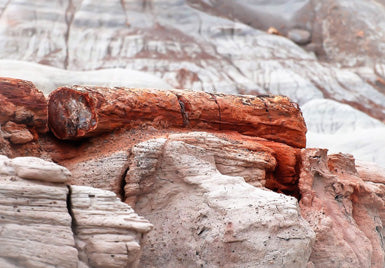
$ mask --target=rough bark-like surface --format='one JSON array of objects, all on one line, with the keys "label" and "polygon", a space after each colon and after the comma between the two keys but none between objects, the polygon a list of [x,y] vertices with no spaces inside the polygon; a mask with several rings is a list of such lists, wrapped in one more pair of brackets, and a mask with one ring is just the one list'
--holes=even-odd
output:
[{"label": "rough bark-like surface", "polygon": [[0,124],[2,125],[9,121],[25,125],[31,128],[35,128],[38,132],[43,133],[47,131],[47,102],[42,92],[39,91],[31,82],[17,79],[0,77],[0,101],[1,105],[0,114]]},{"label": "rough bark-like surface", "polygon": [[[373,176],[367,173],[359,174],[356,170],[353,157],[349,155],[338,154],[327,157],[327,149],[302,149],[302,165],[299,186],[302,196],[300,203],[301,211],[304,218],[309,222],[316,234],[316,239],[310,259],[316,267],[373,267],[382,268],[385,264],[385,240],[384,231],[385,215],[384,211],[385,203],[385,177]],[[370,180],[372,176],[376,179]]]},{"label": "rough bark-like surface", "polygon": [[78,87],[70,88],[60,88],[50,94],[49,105],[49,126],[56,136],[61,139],[77,139],[96,135],[104,132],[111,131],[119,127],[141,124],[147,121],[153,121],[159,125],[177,127],[185,127],[209,129],[234,130],[246,135],[261,137],[284,143],[301,148],[306,146],[306,126],[298,106],[285,97],[279,96],[237,96],[184,91],[167,91],[117,88],[112,89],[104,88]]},{"label": "rough bark-like surface", "polygon": [[[133,160],[126,180],[140,180],[140,186],[135,208],[154,224],[154,230],[143,239],[142,267],[276,267],[306,267],[314,234],[300,215],[297,202],[294,198],[257,188],[245,183],[243,178],[235,175],[229,166],[241,162],[241,170],[245,164],[254,165],[254,179],[263,181],[264,169],[270,165],[268,160],[270,156],[267,150],[255,153],[251,162],[247,164],[247,152],[230,143],[222,153],[216,148],[220,139],[200,133],[188,135],[175,135],[167,139],[162,138],[147,141],[139,144],[133,148]],[[227,168],[221,158],[221,154],[228,155]],[[233,155],[233,162],[229,161]],[[227,171],[231,175],[224,175]]]}]

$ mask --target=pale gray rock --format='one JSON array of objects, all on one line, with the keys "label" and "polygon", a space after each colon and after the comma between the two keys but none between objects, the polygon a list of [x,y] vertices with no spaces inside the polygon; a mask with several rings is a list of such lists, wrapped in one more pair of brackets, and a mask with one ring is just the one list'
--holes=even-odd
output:
[{"label": "pale gray rock", "polygon": [[14,267],[78,267],[82,268],[95,267],[138,267],[141,251],[140,241],[142,234],[149,232],[153,226],[145,219],[137,215],[132,208],[118,199],[114,193],[104,190],[81,186],[65,186],[63,178],[57,178],[70,172],[53,163],[36,158],[21,157],[13,159],[0,155],[0,265],[5,268]]},{"label": "pale gray rock", "polygon": [[[193,145],[191,140],[207,140],[209,144],[215,140],[211,137],[198,137],[203,134],[179,135],[177,140],[175,136],[165,139],[156,139],[138,144],[132,151],[134,159],[127,175],[127,181],[139,179],[139,187],[135,210],[154,224],[154,230],[146,235],[143,240],[143,254],[141,260],[142,267],[284,267],[306,267],[314,238],[314,233],[306,222],[300,216],[297,199],[252,186],[241,177],[220,174],[216,162],[221,153],[215,149],[210,151],[210,145],[205,145],[204,142]],[[226,151],[221,154],[226,155]]]},{"label": "pale gray rock", "polygon": [[13,167],[11,166],[10,159],[4,155],[0,155],[0,175],[15,175],[15,171]]},{"label": "pale gray rock", "polygon": [[22,178],[29,179],[39,180],[43,181],[64,183],[68,180],[71,174],[67,168],[58,165],[52,162],[47,161],[39,158],[33,157],[17,157],[10,160],[10,166],[12,166],[15,171],[16,175]]},{"label": "pale gray rock", "polygon": [[347,134],[361,129],[384,128],[385,126],[381,121],[377,120],[358,110],[346,104],[342,104],[332,100],[324,99],[313,99],[301,107],[301,110],[306,121],[307,129],[309,131],[321,134],[329,134],[342,133]]},{"label": "pale gray rock", "polygon": [[375,119],[360,111],[348,105],[325,99],[314,99],[302,106],[303,115],[307,124],[307,147],[312,148],[327,148],[332,153],[346,152],[354,155],[356,159],[368,162],[373,162],[385,167],[385,151],[382,149],[385,145],[384,134],[385,136],[385,125],[380,121]]},{"label": "pale gray rock", "polygon": [[36,87],[46,95],[59,87],[67,85],[88,85],[108,87],[116,87],[149,88],[172,89],[172,87],[160,78],[149,73],[120,68],[86,71],[71,71],[35,63],[15,60],[0,60],[0,76],[17,78],[33,82]]},{"label": "pale gray rock", "polygon": [[310,32],[305,30],[299,29],[293,29],[288,31],[288,38],[294,42],[300,45],[304,45],[310,42],[311,38],[311,36]]},{"label": "pale gray rock", "polygon": [[152,225],[145,219],[137,215],[131,207],[124,203],[112,192],[85,186],[75,186],[70,186],[71,192],[71,212],[74,218],[76,238],[76,244],[79,251],[79,257],[82,262],[90,267],[138,267],[141,253],[140,239],[142,235],[148,232],[152,229]]},{"label": "pale gray rock", "polygon": [[313,0],[314,16],[313,34],[317,35],[318,41],[321,41],[326,60],[339,63],[346,67],[359,66],[372,66],[377,63],[384,63],[384,57],[385,53],[383,40],[385,36],[385,19],[384,15],[385,11],[385,2],[381,0],[375,1],[367,1],[363,0],[355,1],[339,0],[335,1],[333,0],[319,1]]},{"label": "pale gray rock", "polygon": [[71,229],[71,217],[67,209],[67,200],[68,188],[63,184],[51,184],[42,182],[25,180],[15,176],[10,176],[0,175],[0,261],[1,267],[69,267],[67,268],[77,267],[78,261],[78,252],[76,248],[73,233]]},{"label": "pale gray rock", "polygon": [[71,171],[72,175],[70,179],[70,184],[89,186],[111,191],[120,194],[121,190],[121,183],[128,167],[128,162],[129,152],[128,151],[119,151],[107,156],[103,155],[97,159],[96,157],[84,161],[80,161],[73,163],[69,163],[65,166]]}]

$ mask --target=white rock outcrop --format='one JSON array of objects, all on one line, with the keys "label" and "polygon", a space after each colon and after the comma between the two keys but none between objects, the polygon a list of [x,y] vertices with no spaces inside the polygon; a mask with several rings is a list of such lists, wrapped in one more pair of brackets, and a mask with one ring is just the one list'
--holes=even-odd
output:
[{"label": "white rock outcrop", "polygon": [[121,185],[122,178],[128,166],[128,158],[129,156],[127,151],[122,150],[109,155],[94,156],[93,158],[72,163],[67,163],[66,165],[72,174],[69,184],[89,186],[114,192],[119,194]]},{"label": "white rock outcrop", "polygon": [[108,191],[82,186],[68,186],[64,185],[71,173],[65,168],[48,161],[32,157],[19,157],[11,160],[1,154],[0,162],[0,268],[13,267],[137,267],[139,261],[141,249],[140,245],[141,235],[151,230],[152,225],[146,220],[135,213],[132,208],[118,199],[114,193]]},{"label": "white rock outcrop", "polygon": [[[36,180],[27,180],[14,175],[16,171],[13,160],[0,156],[0,267],[76,267],[78,262],[78,252],[75,246],[74,236],[71,227],[72,220],[67,208],[67,201],[68,189],[64,183],[58,184],[50,183],[51,177],[44,181],[44,174]],[[27,158],[21,174],[28,177],[32,174],[36,174],[40,163],[45,173],[47,165],[53,167],[52,173],[63,167],[35,158]],[[17,158],[15,163],[21,164],[23,158]],[[36,163],[31,168],[28,173],[28,166],[32,163]]]},{"label": "white rock outcrop", "polygon": [[[138,192],[135,209],[154,224],[154,230],[144,237],[141,263],[142,267],[306,267],[314,238],[314,233],[300,215],[297,199],[253,186],[245,182],[242,177],[223,175],[218,170],[215,158],[218,153],[205,148],[205,143],[192,145],[180,140],[173,135],[173,139],[154,139],[139,144],[132,149],[134,159],[127,175],[127,180],[140,178],[139,189],[146,194]],[[188,140],[188,134],[180,134],[178,138]]]},{"label": "white rock outcrop", "polygon": [[103,190],[85,186],[72,186],[71,187],[71,212],[74,218],[74,226],[76,237],[76,243],[79,250],[79,259],[90,267],[138,267],[141,251],[141,247],[139,243],[142,234],[149,232],[153,226],[145,219],[137,215],[132,208],[118,199],[114,193]]}]

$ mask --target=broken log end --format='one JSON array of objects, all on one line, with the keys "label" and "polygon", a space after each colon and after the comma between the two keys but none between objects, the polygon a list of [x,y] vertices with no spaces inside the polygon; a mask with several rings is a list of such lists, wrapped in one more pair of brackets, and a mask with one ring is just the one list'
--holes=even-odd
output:
[{"label": "broken log end", "polygon": [[86,90],[82,91],[64,87],[61,87],[51,93],[49,97],[48,116],[48,123],[51,130],[56,137],[60,139],[67,140],[77,139],[85,137],[97,127],[97,115],[95,112],[95,103]]}]

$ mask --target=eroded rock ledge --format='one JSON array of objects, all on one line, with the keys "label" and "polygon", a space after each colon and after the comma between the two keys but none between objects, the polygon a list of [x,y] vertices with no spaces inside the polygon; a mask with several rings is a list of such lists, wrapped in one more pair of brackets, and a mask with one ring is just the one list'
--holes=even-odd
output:
[{"label": "eroded rock ledge", "polygon": [[[356,167],[353,157],[341,154],[328,156],[325,149],[304,149],[306,129],[299,107],[283,96],[262,97],[219,95],[179,90],[167,91],[117,88],[113,89],[77,86],[57,89],[50,97],[49,104],[31,84],[20,80],[4,78],[5,90],[0,87],[0,96],[9,108],[0,111],[0,152],[10,157],[23,156],[36,156],[58,162],[66,168],[34,158],[0,158],[0,175],[3,186],[0,191],[4,215],[0,219],[0,246],[15,250],[1,250],[1,267],[39,265],[50,267],[62,262],[69,266],[110,267],[137,266],[139,262],[141,267],[224,267],[336,267],[383,267],[385,254],[384,241],[385,172],[368,166]],[[46,109],[39,111],[30,106],[29,101],[19,102],[16,96],[26,96],[31,100],[39,99]],[[37,254],[36,249],[46,252],[48,244],[50,249],[64,248],[68,255]],[[58,229],[59,240],[47,236],[40,242],[39,235],[51,231],[55,225]],[[16,257],[16,249],[26,246],[26,256]],[[24,245],[26,235],[36,242],[38,246]],[[49,122],[52,132],[48,131],[40,122]],[[18,231],[25,217],[24,232]],[[39,125],[34,123],[35,118],[41,118]],[[132,209],[147,219],[138,216]]]},{"label": "eroded rock ledge", "polygon": [[150,231],[152,226],[148,221],[138,215],[127,205],[123,203],[111,192],[94,188],[71,185],[68,189],[65,184],[71,173],[65,168],[35,157],[22,157],[11,159],[0,155],[0,208],[0,267],[137,267],[141,253],[140,242],[142,234]]}]

